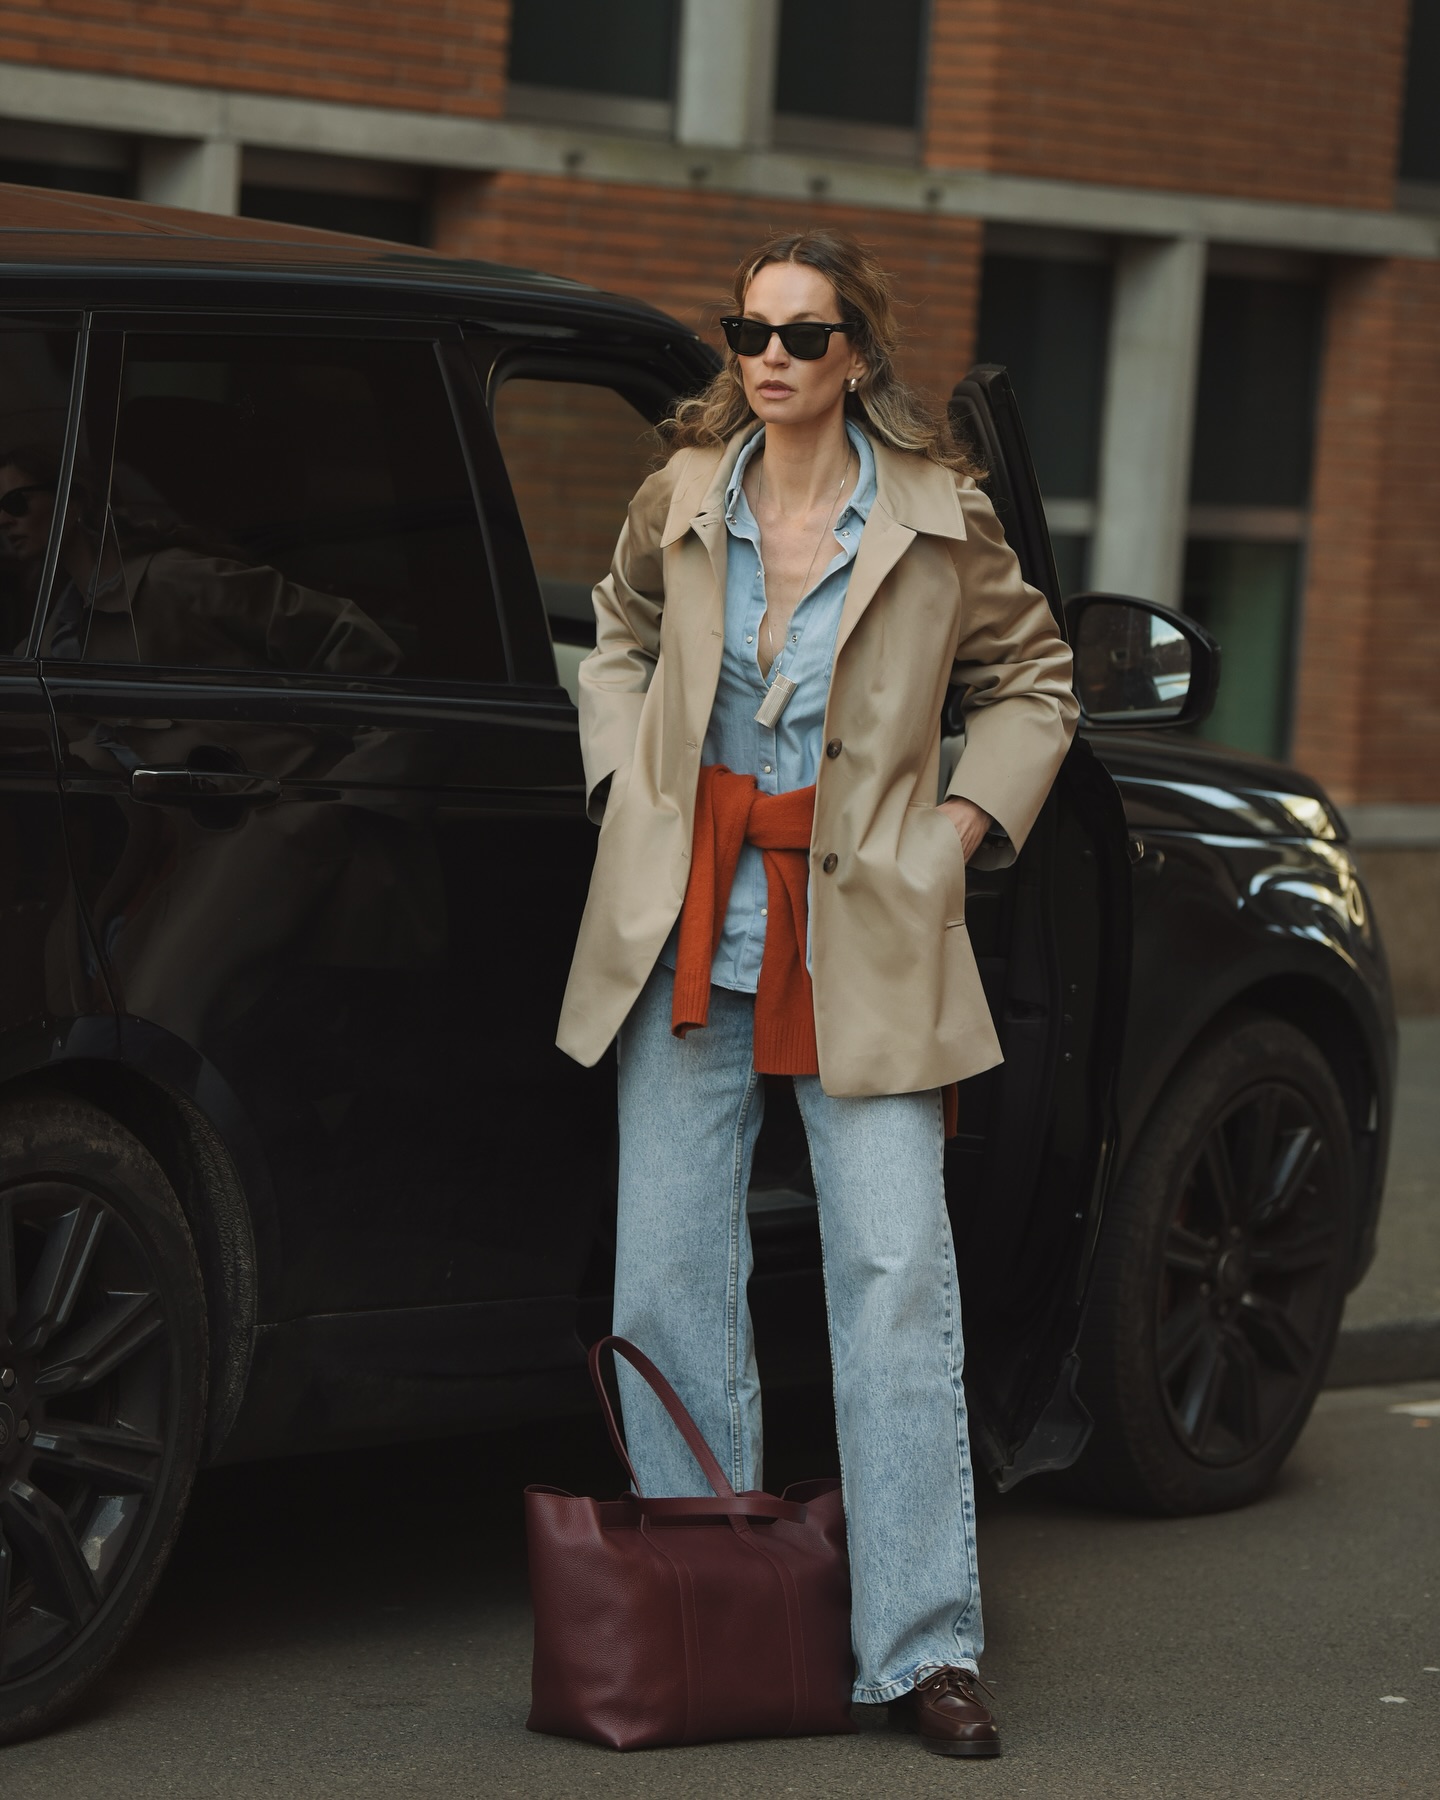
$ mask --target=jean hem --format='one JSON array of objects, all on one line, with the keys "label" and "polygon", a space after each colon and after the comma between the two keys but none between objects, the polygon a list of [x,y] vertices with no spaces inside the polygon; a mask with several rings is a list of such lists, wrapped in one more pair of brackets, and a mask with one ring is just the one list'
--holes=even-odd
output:
[{"label": "jean hem", "polygon": [[948,1663],[930,1662],[920,1664],[911,1674],[886,1683],[868,1687],[856,1686],[852,1692],[852,1702],[862,1704],[887,1704],[910,1692],[919,1680],[943,1667],[963,1667],[978,1676],[978,1667],[974,1659],[962,1658]]}]

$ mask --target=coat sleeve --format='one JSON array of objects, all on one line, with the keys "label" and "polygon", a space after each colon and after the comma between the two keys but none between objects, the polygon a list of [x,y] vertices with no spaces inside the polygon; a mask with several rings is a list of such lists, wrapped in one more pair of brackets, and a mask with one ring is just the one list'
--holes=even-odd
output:
[{"label": "coat sleeve", "polygon": [[1059,634],[1044,596],[1026,583],[988,498],[968,480],[958,489],[967,537],[954,545],[961,586],[961,630],[951,680],[968,688],[964,699],[965,743],[945,795],[968,799],[990,814],[1006,842],[985,841],[973,860],[977,868],[999,868],[1012,862],[1033,826],[1074,735],[1079,709],[1072,688],[1072,653]]},{"label": "coat sleeve", "polygon": [[672,464],[650,476],[632,500],[606,577],[593,590],[597,648],[579,664],[579,714],[588,814],[594,824],[602,819],[611,778],[632,759],[646,693],[658,661],[664,593],[661,539],[675,480]]}]

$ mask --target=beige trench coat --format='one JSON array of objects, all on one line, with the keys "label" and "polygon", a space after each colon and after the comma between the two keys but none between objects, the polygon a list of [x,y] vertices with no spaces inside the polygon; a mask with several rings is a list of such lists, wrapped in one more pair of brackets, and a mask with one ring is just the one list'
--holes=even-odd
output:
[{"label": "beige trench coat", "polygon": [[[970,479],[874,441],[878,490],[855,557],[837,636],[811,847],[812,966],[820,1078],[826,1093],[843,1096],[919,1091],[969,1077],[1002,1060],[964,922],[966,864],[956,828],[940,811],[941,710],[949,683],[967,684],[965,740],[946,791],[970,799],[995,818],[1009,844],[980,850],[976,866],[1005,866],[1023,845],[1068,748],[1078,711],[1071,687],[1071,658],[1042,595],[1025,584],[989,502]],[[726,561],[725,490],[748,429],[717,450],[682,450],[635,495],[607,577],[594,590],[598,646],[579,666],[581,741],[592,818],[603,813],[596,861],[560,1020],[558,1046],[587,1066],[605,1053],[652,970],[682,905],[688,878],[697,777],[722,657]]]}]

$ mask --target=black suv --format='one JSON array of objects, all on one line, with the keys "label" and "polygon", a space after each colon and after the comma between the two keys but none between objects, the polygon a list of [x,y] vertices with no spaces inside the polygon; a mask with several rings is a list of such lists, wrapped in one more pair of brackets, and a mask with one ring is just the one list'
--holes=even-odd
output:
[{"label": "black suv", "polygon": [[[586,1405],[582,1346],[606,1326],[613,1202],[614,1072],[577,1068],[552,1047],[556,1015],[592,858],[571,689],[624,503],[657,456],[654,423],[715,366],[701,341],[660,313],[556,279],[275,227],[10,188],[0,199],[0,1384],[0,1742],[51,1721],[123,1642],[155,1584],[202,1463],[448,1433]],[[1389,1118],[1395,1040],[1383,958],[1339,815],[1309,778],[1154,729],[1199,718],[1213,692],[1219,653],[1192,623],[1139,601],[1084,595],[1066,609],[1087,724],[1016,867],[973,878],[966,913],[1007,1061],[966,1085],[948,1166],[965,1304],[975,1448],[1002,1488],[1043,1469],[1112,1504],[1176,1512],[1238,1504],[1273,1475],[1308,1415],[1349,1289],[1371,1254]],[[802,1381],[824,1371],[816,1222],[801,1138],[782,1091],[772,1099],[750,1204],[758,1259],[751,1292],[767,1380]],[[953,398],[1029,580],[1061,605],[1039,495],[1004,371],[974,370]]]}]

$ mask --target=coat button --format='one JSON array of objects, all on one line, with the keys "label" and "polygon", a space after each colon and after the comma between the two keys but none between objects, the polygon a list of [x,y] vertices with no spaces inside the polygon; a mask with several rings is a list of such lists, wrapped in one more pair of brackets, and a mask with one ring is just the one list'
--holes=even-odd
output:
[{"label": "coat button", "polygon": [[836,854],[832,852],[827,854],[824,858],[822,864],[822,869],[824,873],[829,874],[833,873],[838,865],[838,858]]},{"label": "coat button", "polygon": [[836,738],[827,742],[825,750],[826,756],[832,760],[838,757],[841,753],[843,746],[841,739]]}]

